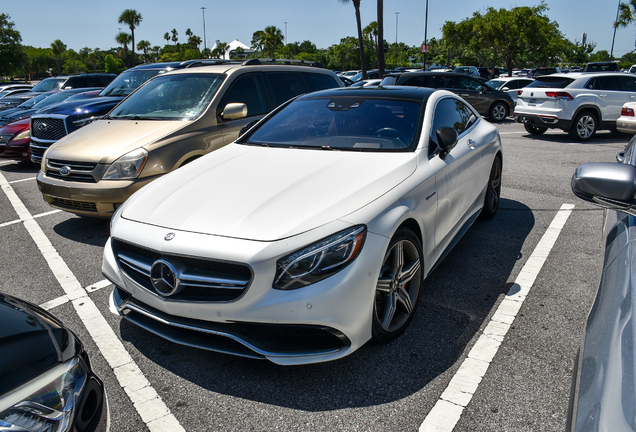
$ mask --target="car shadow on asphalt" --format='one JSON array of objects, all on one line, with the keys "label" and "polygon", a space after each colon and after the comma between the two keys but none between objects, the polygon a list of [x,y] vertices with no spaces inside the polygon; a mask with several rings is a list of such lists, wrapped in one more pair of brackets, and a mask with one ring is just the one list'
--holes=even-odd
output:
[{"label": "car shadow on asphalt", "polygon": [[[488,319],[500,297],[510,289],[509,277],[522,255],[522,246],[535,225],[534,215],[528,207],[516,201],[501,199],[499,213],[490,221],[478,220],[438,267],[425,280],[425,291],[419,300],[416,314],[408,329],[399,338],[388,344],[369,343],[344,359],[320,364],[284,367],[268,362],[215,353],[174,344],[123,320],[120,325],[121,337],[135,346],[141,354],[159,366],[210,392],[196,395],[199,403],[214,402],[216,393],[282,407],[313,412],[372,406],[393,402],[411,396],[430,384],[432,391],[442,393],[445,380],[435,383],[435,379],[455,366],[470,341]],[[164,397],[170,404],[170,397],[185,403],[171,390]],[[177,404],[176,411],[188,408]],[[159,392],[163,384],[156,383]]]},{"label": "car shadow on asphalt", "polygon": [[[4,172],[17,173],[25,173],[23,174],[31,173],[36,174],[39,170],[40,166],[39,165],[29,161],[13,161],[13,163],[9,163],[0,165],[0,171]],[[0,159],[0,162],[6,161],[4,159]]]},{"label": "car shadow on asphalt", "polygon": [[53,229],[58,235],[72,241],[94,246],[103,247],[106,243],[110,234],[110,219],[82,217],[73,215],[68,219],[55,225]]},{"label": "car shadow on asphalt", "polygon": [[574,140],[568,133],[558,130],[554,130],[542,135],[522,134],[520,136],[532,139],[532,140],[558,143],[587,145],[594,144],[615,144],[617,140],[619,141],[624,140],[626,146],[632,137],[632,135],[625,134],[617,132],[604,131],[598,132],[588,141],[583,142]]}]

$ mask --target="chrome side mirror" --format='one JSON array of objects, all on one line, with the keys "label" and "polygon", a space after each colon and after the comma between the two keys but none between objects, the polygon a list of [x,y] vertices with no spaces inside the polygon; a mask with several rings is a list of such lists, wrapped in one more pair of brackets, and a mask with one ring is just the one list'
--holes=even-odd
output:
[{"label": "chrome side mirror", "polygon": [[572,177],[571,186],[574,194],[584,200],[605,208],[625,212],[636,215],[636,209],[634,205],[634,198],[636,194],[636,167],[631,165],[616,163],[590,163],[579,166]]},{"label": "chrome side mirror", "polygon": [[222,113],[221,112],[221,117],[225,120],[234,120],[243,118],[247,117],[248,110],[246,104],[242,103],[228,103],[225,107]]}]

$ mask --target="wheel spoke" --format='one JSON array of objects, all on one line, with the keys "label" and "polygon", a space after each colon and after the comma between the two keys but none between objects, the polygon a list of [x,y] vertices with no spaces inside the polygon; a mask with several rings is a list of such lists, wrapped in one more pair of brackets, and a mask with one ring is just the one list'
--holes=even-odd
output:
[{"label": "wheel spoke", "polygon": [[386,305],[384,310],[384,314],[381,320],[381,324],[384,330],[389,331],[396,311],[396,293],[391,293],[386,296]]},{"label": "wheel spoke", "polygon": [[393,249],[393,266],[392,270],[394,277],[400,274],[402,270],[404,263],[404,246],[403,242],[398,242]]},{"label": "wheel spoke", "polygon": [[409,294],[404,285],[401,285],[396,293],[396,302],[401,304],[406,314],[409,315],[413,312],[413,305]]},{"label": "wheel spoke", "polygon": [[392,278],[379,278],[377,283],[376,286],[376,291],[377,291],[384,294],[388,294],[390,291],[391,286]]},{"label": "wheel spoke", "polygon": [[421,267],[420,262],[418,259],[412,261],[409,265],[405,266],[399,276],[399,282],[400,286],[404,285],[409,282],[410,282],[417,273]]}]

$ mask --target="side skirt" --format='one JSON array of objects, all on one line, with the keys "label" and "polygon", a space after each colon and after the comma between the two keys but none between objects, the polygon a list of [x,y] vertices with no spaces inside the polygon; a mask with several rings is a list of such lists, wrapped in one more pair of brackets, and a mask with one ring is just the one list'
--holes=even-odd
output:
[{"label": "side skirt", "polygon": [[428,273],[428,274],[432,273],[435,269],[442,261],[459,241],[472,225],[482,211],[479,209],[468,219],[444,251]]}]

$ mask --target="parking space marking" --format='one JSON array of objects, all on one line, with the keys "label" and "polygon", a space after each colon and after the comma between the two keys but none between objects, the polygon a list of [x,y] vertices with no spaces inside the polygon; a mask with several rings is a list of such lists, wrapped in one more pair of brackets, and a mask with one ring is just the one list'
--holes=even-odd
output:
[{"label": "parking space marking", "polygon": [[459,420],[465,408],[472,398],[522,305],[566,222],[575,206],[570,204],[563,204],[526,263],[517,277],[513,285],[499,306],[481,335],[453,377],[444,391],[419,428],[419,432],[451,432]]},{"label": "parking space marking", "polygon": [[29,178],[28,178],[16,180],[9,182],[9,184],[13,184],[27,181],[36,180],[36,177],[31,177]]},{"label": "parking space marking", "polygon": [[0,172],[0,185],[27,230],[47,262],[51,270],[61,286],[102,354],[112,369],[121,386],[132,401],[135,408],[151,432],[174,432],[185,431],[143,374],[105,319],[86,291],[81,285],[13,189],[4,176]]},{"label": "parking space marking", "polygon": [[[38,306],[46,310],[50,310],[54,308],[62,305],[70,301],[68,296],[64,295],[57,298],[44,303]],[[111,285],[111,282],[105,279],[92,285],[91,285],[84,288],[88,293],[92,293],[106,287]]]},{"label": "parking space marking", "polygon": [[[30,216],[34,219],[43,217],[61,212],[61,210],[54,210],[47,212]],[[0,228],[11,225],[19,223],[24,221],[22,219],[19,219],[15,220],[0,224]]]}]

